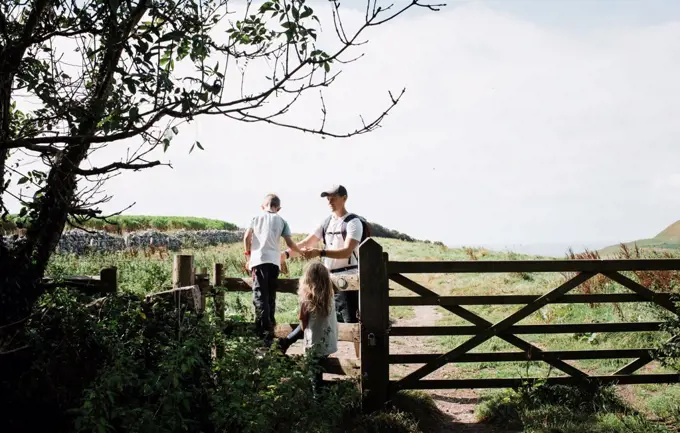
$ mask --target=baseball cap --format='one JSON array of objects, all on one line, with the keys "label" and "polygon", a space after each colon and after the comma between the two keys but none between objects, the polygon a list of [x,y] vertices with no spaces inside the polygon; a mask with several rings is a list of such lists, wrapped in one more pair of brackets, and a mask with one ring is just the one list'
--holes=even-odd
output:
[{"label": "baseball cap", "polygon": [[330,195],[346,196],[348,195],[347,191],[345,187],[341,185],[333,185],[332,187],[327,190],[322,192],[320,197],[326,197]]}]

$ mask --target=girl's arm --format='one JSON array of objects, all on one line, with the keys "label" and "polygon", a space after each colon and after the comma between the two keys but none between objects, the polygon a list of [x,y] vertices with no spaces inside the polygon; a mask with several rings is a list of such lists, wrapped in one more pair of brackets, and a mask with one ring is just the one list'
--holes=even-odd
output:
[{"label": "girl's arm", "polygon": [[301,326],[303,331],[307,328],[308,322],[308,314],[305,303],[301,303],[300,306],[299,319],[301,323]]}]

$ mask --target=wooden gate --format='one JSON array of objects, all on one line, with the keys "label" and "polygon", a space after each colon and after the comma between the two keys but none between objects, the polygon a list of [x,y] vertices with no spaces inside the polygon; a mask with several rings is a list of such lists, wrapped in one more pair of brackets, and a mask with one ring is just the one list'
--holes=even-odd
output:
[{"label": "wooden gate", "polygon": [[[662,322],[591,323],[565,324],[517,325],[520,321],[548,304],[567,303],[600,303],[651,302],[671,312],[679,314],[669,294],[655,292],[620,273],[626,271],[680,271],[680,260],[671,259],[617,260],[578,260],[409,262],[391,261],[376,240],[368,239],[361,245],[360,252],[361,368],[365,409],[370,411],[381,407],[395,391],[406,389],[479,388],[513,387],[529,382],[539,380],[555,384],[573,384],[586,381],[617,384],[664,383],[680,382],[679,374],[633,374],[653,360],[654,350],[649,348],[556,351],[542,350],[518,336],[524,334],[544,334],[590,332],[627,332],[658,331]],[[512,273],[563,272],[576,273],[571,279],[542,295],[440,296],[404,274],[429,273]],[[499,378],[436,380],[422,380],[428,375],[451,362],[510,362],[525,361],[544,361],[567,375],[562,377],[538,378]],[[390,327],[388,306],[427,305],[439,306],[469,322],[468,326],[406,327],[402,326]],[[445,354],[389,354],[389,336],[423,336],[443,335],[472,336],[467,340]],[[610,375],[593,376],[566,362],[566,360],[609,359],[636,359]],[[573,289],[599,274],[629,289],[632,293],[592,294],[569,294]],[[503,305],[519,304],[524,306],[497,323],[492,323],[464,307],[468,305]],[[470,351],[496,335],[522,352],[493,352],[483,353]],[[389,380],[389,364],[425,364],[399,380]],[[389,297],[389,280],[415,293],[418,297]]]}]

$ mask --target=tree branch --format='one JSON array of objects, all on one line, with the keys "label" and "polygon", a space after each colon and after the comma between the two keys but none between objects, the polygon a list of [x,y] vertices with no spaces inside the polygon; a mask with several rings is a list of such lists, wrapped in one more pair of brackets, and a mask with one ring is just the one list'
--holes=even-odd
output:
[{"label": "tree branch", "polygon": [[135,171],[143,169],[155,167],[161,165],[166,165],[172,167],[170,164],[164,164],[159,161],[154,161],[150,162],[137,164],[117,162],[102,167],[89,169],[83,169],[79,168],[75,169],[75,174],[83,176],[89,176],[106,174],[118,170],[131,170]]}]

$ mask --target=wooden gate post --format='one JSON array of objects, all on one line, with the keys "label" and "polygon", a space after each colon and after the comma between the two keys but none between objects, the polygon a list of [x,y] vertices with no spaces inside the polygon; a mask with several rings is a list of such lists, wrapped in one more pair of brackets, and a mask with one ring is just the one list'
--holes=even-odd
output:
[{"label": "wooden gate post", "polygon": [[213,268],[212,279],[211,284],[213,288],[214,298],[214,305],[215,313],[217,317],[220,324],[223,319],[224,321],[225,305],[225,295],[224,291],[216,291],[215,288],[222,286],[223,270],[223,265],[220,263],[214,263]]},{"label": "wooden gate post", "polygon": [[173,288],[177,288],[191,286],[195,284],[194,273],[194,259],[193,255],[183,255],[178,254],[174,255],[172,282]]},{"label": "wooden gate post", "polygon": [[103,287],[103,292],[109,294],[113,294],[117,292],[117,267],[113,266],[107,268],[101,269],[100,274],[100,282]]},{"label": "wooden gate post", "polygon": [[389,321],[389,283],[386,270],[387,254],[383,254],[382,247],[374,240],[370,238],[361,243],[359,255],[359,300],[361,331],[361,376],[362,408],[363,412],[373,412],[383,408],[388,399],[389,373],[389,337],[388,333]]}]

